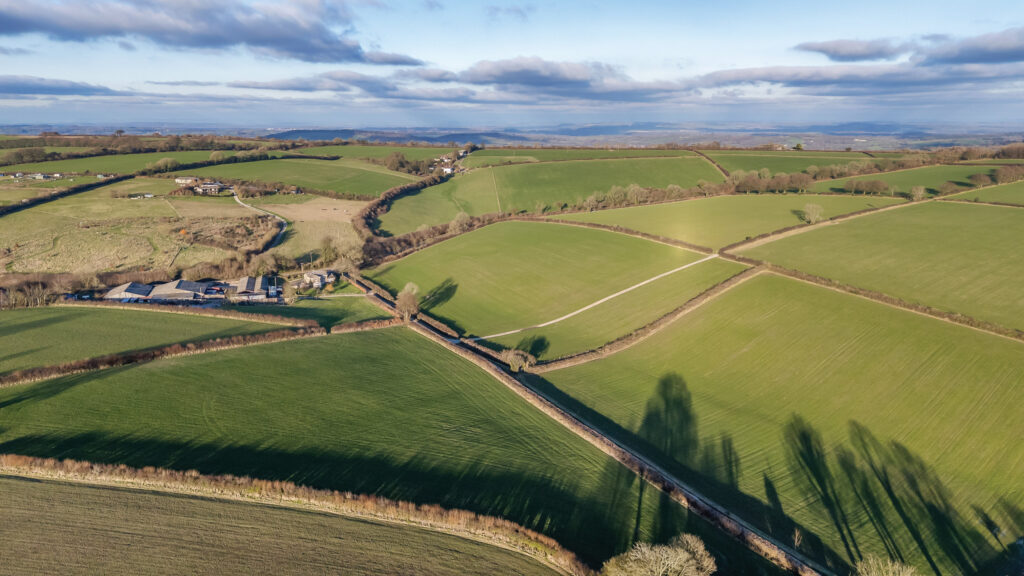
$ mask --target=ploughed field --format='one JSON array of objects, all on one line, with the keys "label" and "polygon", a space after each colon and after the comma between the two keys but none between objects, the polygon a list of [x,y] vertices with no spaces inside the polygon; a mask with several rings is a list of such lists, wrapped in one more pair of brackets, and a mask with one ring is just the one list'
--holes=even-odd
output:
[{"label": "ploughed field", "polygon": [[651,454],[722,505],[792,545],[795,527],[802,533],[801,550],[837,565],[852,564],[860,554],[896,555],[930,573],[932,564],[941,574],[974,573],[1002,550],[981,520],[988,517],[1005,531],[1006,543],[1024,532],[1020,479],[1024,474],[1024,448],[1020,444],[1020,382],[1024,380],[1024,344],[787,278],[763,273],[731,289],[662,331],[624,351],[590,363],[545,373],[537,384],[578,409],[594,423]]},{"label": "ploughed field", "polygon": [[968,179],[972,174],[990,174],[993,170],[992,166],[952,165],[938,165],[884,173],[870,174],[835,180],[825,180],[815,183],[810,190],[814,192],[843,192],[847,183],[851,180],[872,181],[876,180],[887,183],[891,188],[893,194],[908,194],[914,186],[924,186],[929,193],[937,194],[941,186],[947,182],[953,182],[961,186],[967,187],[971,186]]},{"label": "ploughed field", "polygon": [[[437,576],[509,574],[549,575],[558,573],[523,555],[494,546],[424,529],[342,517],[326,513],[257,504],[96,485],[78,484],[0,475],[0,516],[5,519],[0,531],[4,544],[4,572],[28,575],[67,573],[137,574],[202,573],[215,566],[218,574],[289,573],[338,573],[367,575],[385,572]],[[46,542],[44,554],[39,543]]]},{"label": "ploughed field", "polygon": [[550,321],[645,280],[699,260],[702,254],[613,232],[565,225],[534,222],[501,222],[467,233],[369,271],[368,276],[396,294],[410,281],[419,287],[422,308],[463,334],[486,336]]},{"label": "ploughed field", "polygon": [[724,564],[741,570],[751,557],[653,489],[641,489],[641,481],[619,464],[532,406],[477,367],[404,327],[321,337],[167,359],[0,390],[0,452],[167,468],[285,480],[313,487],[374,494],[397,500],[438,504],[503,517],[551,536],[586,560],[595,564],[628,547],[635,533],[644,539],[663,539],[679,531],[698,533],[720,552]]},{"label": "ploughed field", "polygon": [[638,158],[551,162],[483,168],[459,175],[444,183],[397,199],[386,213],[380,217],[379,228],[385,233],[398,235],[413,231],[424,225],[430,226],[450,222],[460,211],[475,216],[497,212],[514,213],[523,211],[534,212],[544,208],[560,208],[563,204],[581,202],[595,192],[604,193],[614,186],[666,187],[673,184],[686,188],[694,186],[700,181],[721,182],[724,178],[709,162],[697,156],[682,156],[673,158]]},{"label": "ploughed field", "polygon": [[305,188],[328,191],[374,199],[388,189],[417,179],[407,174],[389,171],[384,168],[356,160],[345,159],[334,161],[311,159],[281,159],[219,165],[184,171],[179,174],[206,178],[239,180],[272,184],[278,183]]},{"label": "ploughed field", "polygon": [[803,210],[809,203],[822,207],[822,218],[826,219],[848,213],[895,204],[902,200],[882,197],[787,194],[757,194],[714,197],[677,202],[562,215],[553,218],[615,226],[678,240],[715,249],[772,231],[801,224],[807,220]]},{"label": "ploughed field", "polygon": [[207,340],[241,334],[248,334],[281,329],[278,325],[223,318],[207,317],[151,311],[77,307],[48,307],[0,311],[0,374],[27,368],[53,365],[100,356],[179,343]]},{"label": "ploughed field", "polygon": [[1024,261],[1020,257],[1020,232],[1024,227],[1024,209],[950,202],[929,202],[878,214],[874,214],[777,240],[743,251],[745,255],[852,285],[888,294],[910,302],[928,305],[941,310],[960,313],[1010,328],[1024,329],[1024,297],[1019,289],[1024,277]]},{"label": "ploughed field", "polygon": [[822,167],[832,165],[844,165],[853,162],[875,163],[874,159],[861,152],[807,151],[759,151],[737,150],[706,150],[702,152],[729,172],[769,170],[772,174],[781,173],[796,173],[805,171],[810,166]]}]

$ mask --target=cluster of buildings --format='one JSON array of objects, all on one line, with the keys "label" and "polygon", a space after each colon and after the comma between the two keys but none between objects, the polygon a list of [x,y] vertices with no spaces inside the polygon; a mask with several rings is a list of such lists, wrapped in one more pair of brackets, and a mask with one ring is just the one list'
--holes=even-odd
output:
[{"label": "cluster of buildings", "polygon": [[195,177],[177,177],[174,182],[184,188],[191,187],[195,193],[202,195],[218,195],[226,186],[220,182],[214,181],[200,181],[200,179]]},{"label": "cluster of buildings", "polygon": [[267,276],[247,276],[234,281],[198,281],[178,280],[156,284],[144,284],[133,282],[126,283],[113,288],[104,295],[103,299],[127,302],[190,303],[204,303],[210,301],[238,301],[247,302],[258,301],[262,302],[275,300],[279,297],[277,285]]},{"label": "cluster of buildings", "polygon": [[0,177],[7,176],[17,179],[23,179],[39,180],[43,181],[53,179],[60,179],[64,177],[64,174],[60,173],[46,174],[48,173],[34,173],[26,174],[22,172],[7,174],[0,172]]}]

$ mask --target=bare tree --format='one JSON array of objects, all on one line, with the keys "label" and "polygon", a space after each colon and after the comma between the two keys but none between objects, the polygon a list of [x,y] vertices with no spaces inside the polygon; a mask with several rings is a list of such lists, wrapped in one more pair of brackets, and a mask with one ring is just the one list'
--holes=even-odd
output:
[{"label": "bare tree", "polygon": [[716,563],[699,538],[693,535],[681,534],[665,545],[653,545],[646,543],[637,543],[628,551],[609,560],[601,570],[601,576],[709,576],[716,571]]},{"label": "bare tree", "polygon": [[889,559],[881,559],[875,556],[870,556],[857,563],[855,570],[855,576],[917,576],[917,572],[915,568]]},{"label": "bare tree", "polygon": [[419,311],[419,304],[417,296],[418,292],[418,286],[410,281],[398,295],[396,301],[396,310],[405,322],[409,322]]},{"label": "bare tree", "polygon": [[448,226],[448,232],[454,234],[460,234],[468,231],[471,226],[471,218],[466,212],[461,211],[451,221]]},{"label": "bare tree", "polygon": [[910,199],[913,201],[920,201],[925,199],[927,195],[926,187],[922,186],[912,186],[910,193]]},{"label": "bare tree", "polygon": [[824,211],[823,207],[817,204],[809,203],[803,207],[803,216],[805,221],[810,224],[815,224],[821,221],[823,217]]}]

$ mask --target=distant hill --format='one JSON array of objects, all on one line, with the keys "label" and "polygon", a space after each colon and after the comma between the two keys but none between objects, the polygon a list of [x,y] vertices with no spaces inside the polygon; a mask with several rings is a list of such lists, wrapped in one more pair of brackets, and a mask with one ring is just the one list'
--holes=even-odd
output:
[{"label": "distant hill", "polygon": [[269,139],[292,140],[302,139],[314,141],[327,141],[337,139],[362,139],[378,142],[397,142],[413,141],[437,144],[452,142],[462,144],[470,142],[487,144],[492,143],[506,143],[512,141],[522,142],[529,139],[519,134],[507,132],[467,132],[389,131],[358,130],[346,129],[298,129],[284,131],[268,135]]}]

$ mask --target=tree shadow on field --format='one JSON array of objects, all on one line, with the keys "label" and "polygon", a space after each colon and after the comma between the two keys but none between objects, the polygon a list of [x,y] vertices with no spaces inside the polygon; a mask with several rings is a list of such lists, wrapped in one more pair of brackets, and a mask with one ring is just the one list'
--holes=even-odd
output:
[{"label": "tree shadow on field", "polygon": [[426,293],[420,300],[420,308],[428,312],[446,303],[452,299],[458,290],[458,284],[454,282],[453,278],[449,277]]},{"label": "tree shadow on field", "polygon": [[544,335],[534,335],[522,338],[515,346],[516,349],[524,351],[536,358],[541,358],[547,352],[550,347],[550,342]]},{"label": "tree shadow on field", "polygon": [[791,209],[791,214],[797,217],[800,221],[805,223],[809,223],[807,215],[805,211],[801,209]]}]

